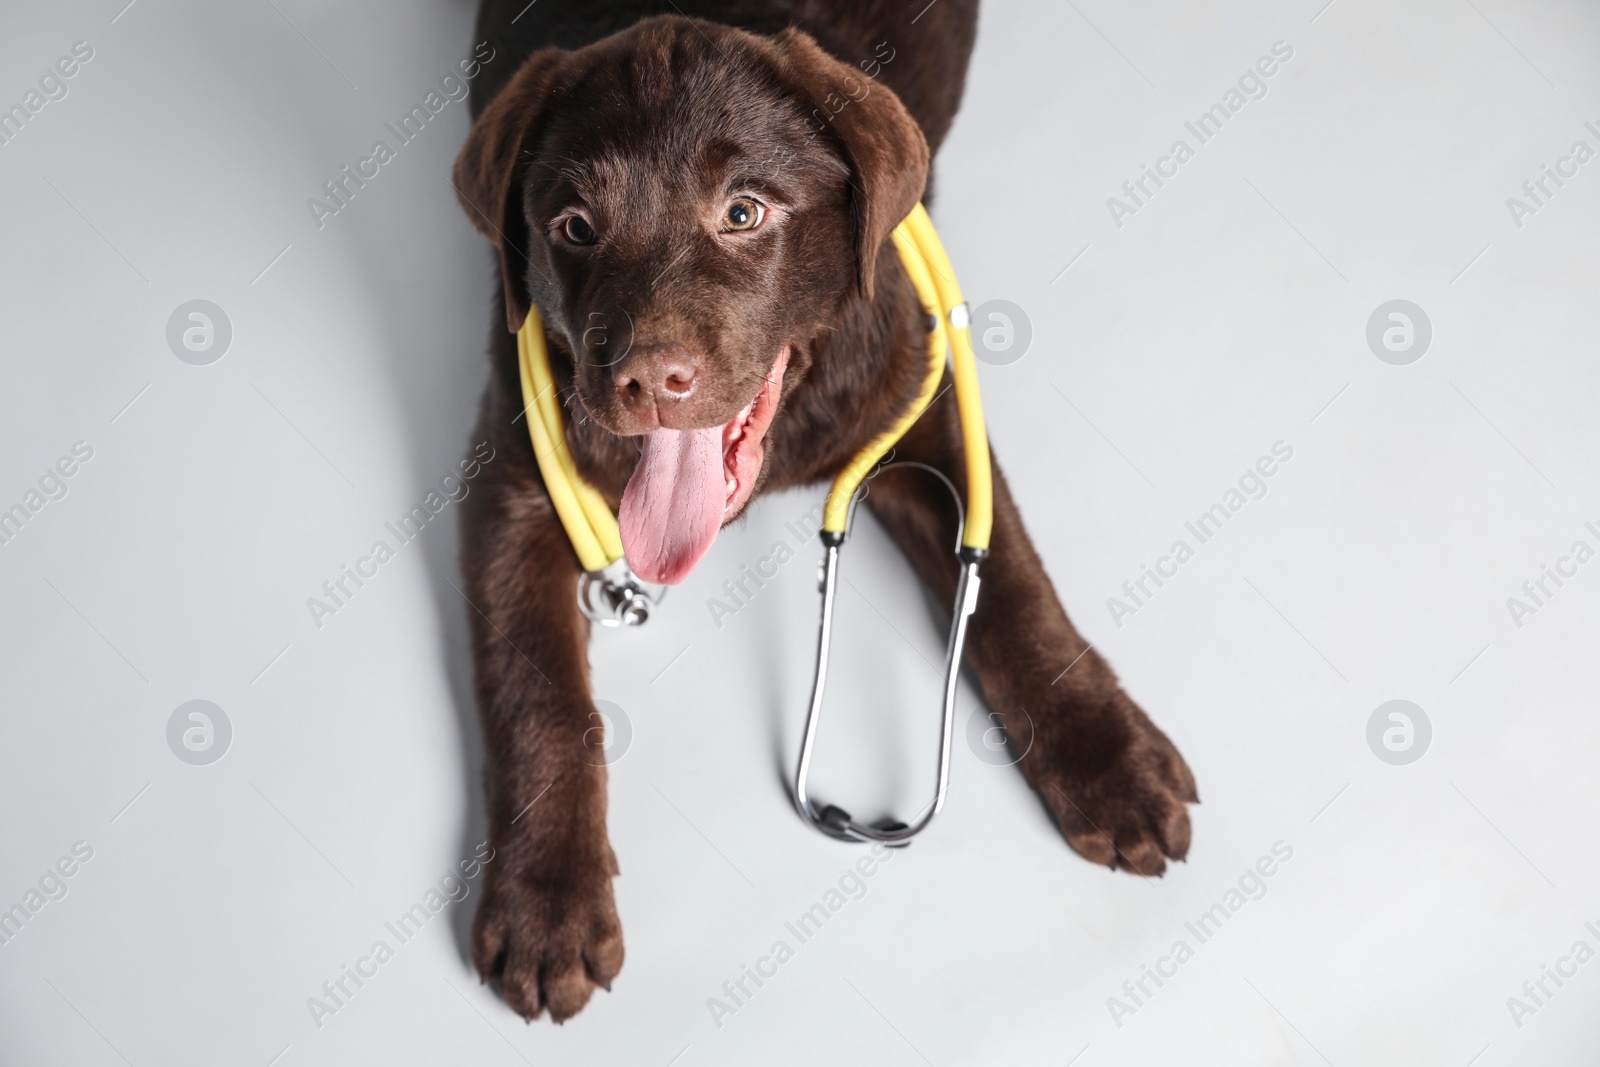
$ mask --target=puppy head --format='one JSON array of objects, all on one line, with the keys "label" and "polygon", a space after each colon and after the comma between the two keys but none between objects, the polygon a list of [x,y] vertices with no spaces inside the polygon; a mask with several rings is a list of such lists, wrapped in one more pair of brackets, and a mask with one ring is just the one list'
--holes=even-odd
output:
[{"label": "puppy head", "polygon": [[616,435],[641,436],[641,457],[619,514],[630,564],[649,581],[680,581],[708,547],[718,528],[742,509],[759,479],[765,435],[777,411],[789,356],[850,293],[871,297],[876,260],[889,233],[916,203],[925,185],[929,154],[921,132],[891,90],[823,52],[810,37],[794,29],[766,38],[687,18],[659,16],[577,51],[546,50],[533,54],[478,119],[457,162],[455,181],[467,214],[500,251],[509,329],[520,328],[531,304],[540,308],[553,349],[572,360],[578,399],[595,423]]}]

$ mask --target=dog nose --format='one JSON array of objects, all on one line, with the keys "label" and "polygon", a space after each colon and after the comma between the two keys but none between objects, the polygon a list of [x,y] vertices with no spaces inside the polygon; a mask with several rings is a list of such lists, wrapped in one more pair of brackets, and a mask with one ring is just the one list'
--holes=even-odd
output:
[{"label": "dog nose", "polygon": [[673,344],[661,346],[637,347],[614,375],[616,388],[625,405],[632,409],[647,409],[658,402],[685,399],[693,390],[698,376],[699,360],[692,351],[682,345]]}]

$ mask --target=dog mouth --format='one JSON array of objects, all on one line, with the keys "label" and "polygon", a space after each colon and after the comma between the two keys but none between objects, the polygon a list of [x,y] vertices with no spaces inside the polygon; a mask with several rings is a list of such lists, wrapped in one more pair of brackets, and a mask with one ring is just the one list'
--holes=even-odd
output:
[{"label": "dog mouth", "polygon": [[683,581],[710,548],[722,526],[740,513],[756,486],[765,458],[765,438],[776,413],[790,350],[786,344],[778,353],[756,396],[735,416],[719,426],[685,430],[662,428],[643,436],[640,459],[626,487],[617,519],[628,566],[644,581],[668,586]]}]

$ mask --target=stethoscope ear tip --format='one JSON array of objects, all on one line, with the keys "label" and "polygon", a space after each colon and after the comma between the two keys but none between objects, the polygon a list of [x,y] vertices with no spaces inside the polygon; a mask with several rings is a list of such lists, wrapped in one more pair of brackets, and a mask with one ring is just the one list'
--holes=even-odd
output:
[{"label": "stethoscope ear tip", "polygon": [[[874,829],[887,834],[898,833],[909,829],[907,824],[897,820],[885,818],[873,824]],[[909,847],[913,841],[909,837],[898,841],[886,841],[882,842],[886,847],[899,849]]]},{"label": "stethoscope ear tip", "polygon": [[637,578],[627,566],[625,559],[619,559],[600,571],[587,571],[580,575],[577,595],[580,609],[591,621],[608,628],[641,626],[648,621],[652,608],[665,594],[665,588],[650,585]]},{"label": "stethoscope ear tip", "polygon": [[908,847],[912,839],[908,836],[899,840],[885,840],[882,835],[894,835],[908,830],[909,826],[905,823],[891,818],[880,819],[866,827],[857,824],[849,813],[836,805],[827,804],[816,812],[813,819],[818,828],[828,835],[843,840],[855,842],[872,841],[893,848]]},{"label": "stethoscope ear tip", "polygon": [[841,837],[849,837],[849,825],[852,821],[849,813],[835,805],[825,805],[818,814],[818,820],[821,827]]}]

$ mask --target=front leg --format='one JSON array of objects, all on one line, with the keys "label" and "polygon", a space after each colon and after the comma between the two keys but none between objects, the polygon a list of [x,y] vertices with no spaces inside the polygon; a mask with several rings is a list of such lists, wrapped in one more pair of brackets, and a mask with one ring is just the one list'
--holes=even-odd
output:
[{"label": "front leg", "polygon": [[[1168,859],[1183,859],[1191,841],[1186,802],[1198,802],[1193,776],[1176,748],[1120,687],[1109,665],[1074,629],[1061,606],[996,464],[994,468],[994,524],[989,556],[980,569],[982,585],[967,644],[967,658],[977,671],[986,700],[1013,739],[1032,739],[1020,763],[1025,777],[1042,797],[1071,846],[1089,860],[1146,875],[1161,875]],[[945,604],[952,599],[959,568],[953,550],[957,520],[950,496],[933,477],[912,468],[890,468],[871,481],[866,501]],[[953,395],[925,415],[897,448],[897,458],[925,463],[945,473],[963,492],[965,483]]]},{"label": "front leg", "polygon": [[472,956],[482,979],[496,981],[505,1002],[529,1021],[546,1008],[558,1023],[584,1007],[596,986],[608,989],[623,962],[623,945],[610,882],[618,869],[606,832],[606,777],[599,721],[589,694],[587,657],[588,623],[576,605],[578,566],[539,479],[527,438],[496,440],[498,454],[463,503],[463,563],[472,629],[476,691],[487,761],[488,820],[493,859],[485,868],[484,896],[473,923]]}]

